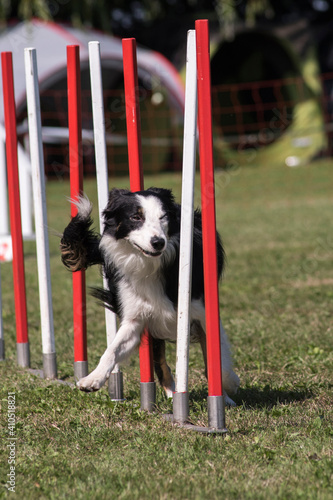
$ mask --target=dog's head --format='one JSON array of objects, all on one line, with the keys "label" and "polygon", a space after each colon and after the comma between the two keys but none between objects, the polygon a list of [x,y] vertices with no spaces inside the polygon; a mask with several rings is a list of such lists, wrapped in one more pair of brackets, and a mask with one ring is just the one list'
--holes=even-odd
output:
[{"label": "dog's head", "polygon": [[111,236],[117,240],[125,240],[145,256],[155,258],[161,256],[166,249],[168,240],[179,228],[179,213],[178,206],[174,203],[174,198],[170,190],[157,188],[150,188],[147,190],[133,193],[127,190],[121,189],[112,189],[110,193],[108,203],[103,213],[105,226],[104,234]]}]

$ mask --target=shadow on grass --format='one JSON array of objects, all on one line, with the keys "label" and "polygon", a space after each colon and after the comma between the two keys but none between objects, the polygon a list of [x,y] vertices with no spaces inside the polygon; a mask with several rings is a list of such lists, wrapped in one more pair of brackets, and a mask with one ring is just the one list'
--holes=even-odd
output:
[{"label": "shadow on grass", "polygon": [[307,388],[297,389],[273,388],[268,385],[261,387],[240,388],[234,399],[237,404],[242,404],[244,408],[271,408],[274,406],[281,404],[285,404],[304,401],[313,397],[313,392]]},{"label": "shadow on grass", "polygon": [[[237,406],[242,406],[246,409],[261,408],[269,409],[277,405],[303,401],[312,398],[314,395],[310,389],[304,388],[291,389],[281,388],[273,388],[269,385],[262,387],[254,387],[240,388],[236,395],[232,395],[232,398],[235,402]],[[189,395],[190,403],[196,405],[201,402],[205,405],[208,394],[207,387],[202,386],[190,391]]]}]

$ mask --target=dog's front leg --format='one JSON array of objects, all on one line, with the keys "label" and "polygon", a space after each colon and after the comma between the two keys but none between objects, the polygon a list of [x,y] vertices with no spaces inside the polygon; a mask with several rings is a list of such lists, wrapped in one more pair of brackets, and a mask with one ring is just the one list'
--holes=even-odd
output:
[{"label": "dog's front leg", "polygon": [[127,358],[140,341],[140,337],[144,327],[143,323],[141,321],[133,320],[124,322],[120,327],[113,342],[111,344],[106,350],[102,356],[96,369],[87,376],[81,379],[77,382],[77,386],[80,390],[88,392],[97,391],[104,385],[115,365],[121,362]]}]

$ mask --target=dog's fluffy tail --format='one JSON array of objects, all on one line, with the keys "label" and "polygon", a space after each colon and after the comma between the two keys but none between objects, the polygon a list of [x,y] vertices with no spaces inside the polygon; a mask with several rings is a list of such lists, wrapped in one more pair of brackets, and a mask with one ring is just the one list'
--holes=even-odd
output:
[{"label": "dog's fluffy tail", "polygon": [[92,205],[87,197],[83,196],[74,201],[78,211],[77,215],[73,218],[65,229],[60,243],[61,257],[64,264],[70,271],[75,272],[86,268],[94,264],[102,263],[102,257],[99,249],[100,235],[90,228],[93,222],[91,218]]}]

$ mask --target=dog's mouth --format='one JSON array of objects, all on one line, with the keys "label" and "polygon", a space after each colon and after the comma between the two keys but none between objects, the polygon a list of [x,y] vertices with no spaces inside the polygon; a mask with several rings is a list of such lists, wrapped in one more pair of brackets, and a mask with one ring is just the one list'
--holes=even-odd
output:
[{"label": "dog's mouth", "polygon": [[162,253],[161,251],[151,252],[144,249],[137,244],[138,243],[133,242],[133,245],[142,252],[145,256],[152,257],[159,257]]}]

